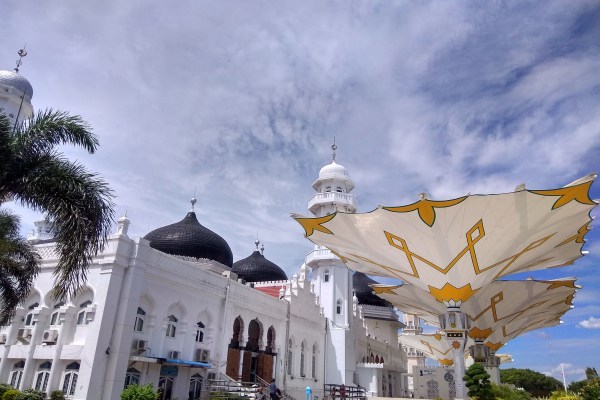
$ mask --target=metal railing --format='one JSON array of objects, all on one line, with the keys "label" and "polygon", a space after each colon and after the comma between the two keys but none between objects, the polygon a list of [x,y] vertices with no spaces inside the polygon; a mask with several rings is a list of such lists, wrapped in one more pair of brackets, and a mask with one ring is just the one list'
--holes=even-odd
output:
[{"label": "metal railing", "polygon": [[348,399],[365,400],[367,396],[365,389],[361,387],[340,385],[332,384],[324,384],[324,393],[325,399],[330,399],[332,400],[341,399],[339,400]]}]

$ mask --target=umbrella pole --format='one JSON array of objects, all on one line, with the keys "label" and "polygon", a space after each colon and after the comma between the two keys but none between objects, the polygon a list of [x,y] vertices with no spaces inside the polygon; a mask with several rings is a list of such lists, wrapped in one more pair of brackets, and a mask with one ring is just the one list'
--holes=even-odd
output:
[{"label": "umbrella pole", "polygon": [[464,354],[467,341],[467,335],[470,322],[469,316],[460,311],[459,306],[453,307],[448,306],[446,312],[440,318],[440,325],[445,334],[446,339],[451,347],[453,355],[455,378],[456,400],[461,399],[466,399],[465,391],[465,387],[463,379],[465,372],[465,358]]}]

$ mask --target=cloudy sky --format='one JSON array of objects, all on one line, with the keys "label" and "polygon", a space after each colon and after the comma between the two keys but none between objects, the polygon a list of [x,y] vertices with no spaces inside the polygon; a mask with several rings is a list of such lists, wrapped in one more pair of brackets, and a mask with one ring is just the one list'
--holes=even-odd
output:
[{"label": "cloudy sky", "polygon": [[[101,150],[93,157],[67,147],[65,153],[102,175],[114,189],[119,215],[126,211],[132,222],[130,233],[136,237],[182,218],[189,209],[189,200],[196,190],[199,221],[228,240],[236,261],[251,254],[257,234],[266,246],[265,255],[292,275],[312,247],[288,213],[304,213],[320,168],[331,161],[330,145],[335,135],[338,148],[337,160],[347,167],[356,185],[360,211],[369,211],[379,204],[398,205],[415,202],[419,192],[428,192],[434,200],[467,194],[509,192],[522,182],[532,189],[555,189],[600,168],[600,1],[501,2],[283,1],[193,1],[167,2],[127,1],[83,2],[79,1],[33,2],[3,0],[0,30],[0,68],[13,69],[17,50],[27,43],[28,54],[20,71],[34,86],[33,104],[38,109],[52,107],[78,114],[91,123],[101,142]],[[560,363],[564,364],[568,380],[580,380],[586,366],[600,367],[600,234],[594,230],[587,236],[590,255],[570,267],[535,277],[577,276],[585,289],[578,293],[575,304],[560,327],[530,333],[503,348],[516,359],[510,366],[544,371],[560,378]],[[25,233],[39,216],[21,209]],[[596,183],[591,194],[600,199],[600,185]]]}]

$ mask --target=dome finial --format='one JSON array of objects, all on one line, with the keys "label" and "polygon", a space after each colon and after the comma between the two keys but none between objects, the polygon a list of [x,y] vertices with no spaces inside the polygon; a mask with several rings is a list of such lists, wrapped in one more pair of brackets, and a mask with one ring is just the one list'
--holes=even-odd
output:
[{"label": "dome finial", "polygon": [[26,56],[27,54],[26,47],[26,43],[25,46],[21,49],[18,52],[19,58],[20,56],[19,60],[16,61],[16,66],[14,69],[14,70],[17,74],[19,72],[19,68],[22,64],[22,58]]},{"label": "dome finial", "polygon": [[264,250],[265,248],[263,243],[261,246],[261,247],[260,251],[261,249],[261,254],[264,255]]},{"label": "dome finial", "polygon": [[194,194],[190,201],[191,203],[191,212],[193,212],[195,211],[194,207],[197,201],[196,196],[195,198],[196,192],[196,188],[195,186],[194,193]]},{"label": "dome finial", "polygon": [[332,151],[333,151],[332,156],[332,161],[335,161],[336,157],[336,151],[337,147],[335,143],[335,137],[334,135],[333,142],[333,143],[331,147]]},{"label": "dome finial", "polygon": [[261,243],[259,239],[258,240],[258,236],[257,234],[257,239],[255,241],[256,251],[258,251],[259,247],[260,242]]}]

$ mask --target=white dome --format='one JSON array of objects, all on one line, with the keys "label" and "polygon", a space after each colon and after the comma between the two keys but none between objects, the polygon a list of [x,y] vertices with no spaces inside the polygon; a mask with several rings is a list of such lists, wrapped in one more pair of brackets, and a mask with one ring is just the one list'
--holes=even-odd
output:
[{"label": "white dome", "polygon": [[33,95],[33,89],[31,85],[27,79],[20,75],[12,71],[8,71],[0,70],[0,84],[8,86],[26,94],[30,99]]},{"label": "white dome", "polygon": [[349,178],[347,170],[344,166],[338,164],[333,160],[332,163],[323,167],[319,173],[319,179],[329,179],[336,178],[347,179]]}]

